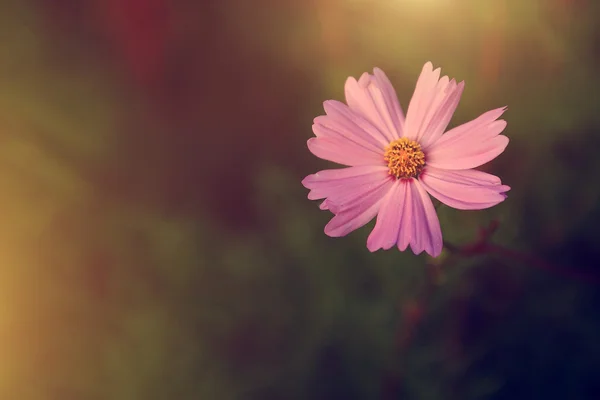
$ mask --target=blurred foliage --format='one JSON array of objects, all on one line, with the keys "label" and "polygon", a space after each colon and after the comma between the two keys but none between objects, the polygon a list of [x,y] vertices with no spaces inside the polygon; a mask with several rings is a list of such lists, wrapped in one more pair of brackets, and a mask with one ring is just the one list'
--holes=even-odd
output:
[{"label": "blurred foliage", "polygon": [[390,75],[405,108],[423,62],[430,59],[446,73],[468,83],[452,126],[466,121],[491,108],[508,105],[508,151],[485,168],[513,187],[506,202],[487,211],[467,212],[441,207],[438,211],[446,240],[460,245],[476,239],[478,229],[495,219],[501,223],[493,241],[550,260],[568,271],[600,275],[600,185],[598,94],[598,3],[580,0],[474,2],[365,0],[218,2],[15,0],[0,4],[0,127],[0,202],[3,212],[0,242],[0,399],[361,399],[386,398],[433,399],[592,399],[600,397],[598,287],[497,256],[458,257],[446,252],[438,260],[395,251],[369,253],[364,243],[373,223],[341,239],[328,238],[322,231],[331,215],[307,200],[301,177],[330,165],[311,156],[305,146],[313,117],[320,113],[323,99],[342,99],[344,78],[380,66]]}]

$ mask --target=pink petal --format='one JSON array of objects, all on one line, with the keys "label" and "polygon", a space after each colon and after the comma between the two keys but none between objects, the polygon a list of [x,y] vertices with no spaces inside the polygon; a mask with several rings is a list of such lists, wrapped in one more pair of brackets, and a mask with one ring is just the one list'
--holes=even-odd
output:
[{"label": "pink petal", "polygon": [[364,183],[359,185],[353,185],[353,187],[341,187],[327,198],[327,205],[329,210],[335,214],[337,214],[347,209],[352,208],[363,201],[362,199],[372,192],[379,190],[379,188],[394,180],[393,177],[386,173],[384,178],[381,174],[377,179],[372,179],[369,181],[363,180]]},{"label": "pink petal", "polygon": [[[421,225],[415,230],[420,233],[421,242],[418,248],[423,248],[427,253],[433,257],[437,257],[441,253],[443,246],[443,242],[440,224],[436,211],[429,196],[421,184],[416,180],[414,180],[413,193],[417,192],[420,201],[415,200],[414,205],[415,205],[416,225]],[[411,243],[411,247],[415,252],[415,249]]]},{"label": "pink petal", "polygon": [[404,203],[406,195],[406,182],[396,180],[386,196],[382,201],[380,209],[377,218],[376,224],[367,241],[367,247],[372,252],[381,249],[387,250],[394,246],[398,242],[398,238],[403,214]]},{"label": "pink petal", "polygon": [[454,208],[464,210],[478,210],[491,207],[501,202],[507,197],[504,193],[511,189],[509,186],[503,185],[498,177],[484,172],[471,169],[465,170],[444,170],[428,166],[421,174],[419,178],[420,182],[431,195],[443,203]]},{"label": "pink petal", "polygon": [[351,109],[359,113],[376,126],[384,135],[388,143],[399,138],[402,131],[402,126],[404,122],[404,116],[399,103],[395,90],[384,72],[375,67],[373,76],[366,73],[362,75],[358,82],[352,77],[348,78],[345,85],[345,94],[346,100]]},{"label": "pink petal", "polygon": [[424,250],[433,257],[437,257],[441,252],[443,244],[441,229],[437,215],[430,198],[425,190],[417,180],[413,179],[408,181],[405,201],[403,207],[403,213],[398,241],[398,248],[403,251],[409,243],[413,252],[418,255]]},{"label": "pink petal", "polygon": [[380,165],[384,163],[383,158],[384,149],[388,142],[380,131],[372,124],[356,112],[352,111],[349,107],[342,103],[335,101],[325,101],[324,106],[327,115],[317,117],[314,121],[313,128],[316,138],[309,139],[308,144],[309,150],[318,157],[344,165],[352,166],[361,165]]},{"label": "pink petal", "polygon": [[380,68],[374,68],[374,78],[377,85],[382,92],[388,110],[391,118],[396,128],[398,134],[398,138],[401,137],[402,129],[405,121],[405,117],[399,102],[397,94],[392,84],[386,74]]},{"label": "pink petal", "polygon": [[445,169],[458,170],[468,169],[477,167],[490,161],[502,153],[508,144],[509,140],[506,136],[499,134],[506,128],[506,122],[502,120],[497,120],[507,108],[499,108],[485,113],[473,120],[448,131],[426,151],[426,161],[429,166]]},{"label": "pink petal", "polygon": [[447,127],[457,107],[464,89],[464,82],[456,83],[453,79],[448,85],[445,90],[438,93],[433,101],[426,119],[429,123],[426,127],[422,128],[422,135],[418,140],[425,151],[429,146],[440,138]]},{"label": "pink petal", "polygon": [[338,169],[324,170],[308,176],[301,182],[306,188],[311,189],[308,195],[309,199],[314,200],[328,197],[332,200],[355,194],[362,187],[375,184],[389,178],[388,168],[384,166],[356,166],[352,167]]},{"label": "pink petal", "polygon": [[400,226],[397,245],[399,250],[405,251],[411,242],[413,236],[414,224],[413,217],[414,219],[413,206],[413,192],[411,188],[413,179],[409,180],[400,180],[400,182],[404,187],[402,191],[404,192],[404,197],[403,201],[399,201],[399,206],[401,206],[401,216]]},{"label": "pink petal", "polygon": [[438,82],[441,69],[439,68],[434,71],[433,66],[431,62],[427,62],[422,69],[421,73],[417,81],[416,87],[408,106],[404,130],[404,136],[412,140],[416,140],[419,135],[419,128],[425,116],[430,98],[430,94],[433,90]]},{"label": "pink petal", "polygon": [[389,142],[383,132],[376,126],[358,112],[353,110],[348,106],[341,102],[333,100],[328,100],[323,103],[325,111],[327,115],[319,118],[319,122],[334,129],[347,131],[373,144],[376,148],[383,149]]},{"label": "pink petal", "polygon": [[352,144],[352,142],[321,138],[312,138],[307,141],[307,145],[310,151],[316,156],[322,159],[334,162],[339,164],[348,166],[375,165],[383,163],[383,155],[378,155],[374,153],[366,151]]},{"label": "pink petal", "polygon": [[457,106],[464,87],[464,82],[457,84],[454,80],[450,81],[447,76],[439,78],[441,71],[438,67],[434,72],[432,64],[428,62],[424,66],[417,82],[413,96],[409,104],[404,131],[404,135],[410,139],[418,141],[425,150],[440,137],[447,126]]},{"label": "pink petal", "polygon": [[344,142],[348,141],[353,145],[378,154],[383,154],[383,147],[377,140],[363,131],[348,123],[343,118],[327,116],[320,116],[314,119],[313,127],[313,131],[316,137],[322,139],[330,139]]},{"label": "pink petal", "polygon": [[363,226],[375,217],[378,211],[382,200],[393,185],[394,179],[388,179],[375,186],[374,186],[356,196],[350,201],[344,204],[337,204],[332,208],[333,204],[328,201],[329,208],[336,214],[329,223],[325,226],[325,233],[332,237],[337,237],[344,236],[353,231]]}]

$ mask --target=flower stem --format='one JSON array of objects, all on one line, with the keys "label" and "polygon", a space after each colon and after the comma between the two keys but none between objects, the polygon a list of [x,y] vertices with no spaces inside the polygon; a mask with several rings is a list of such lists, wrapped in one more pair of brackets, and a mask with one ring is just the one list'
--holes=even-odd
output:
[{"label": "flower stem", "polygon": [[573,269],[555,265],[535,255],[527,253],[522,251],[510,249],[500,245],[490,243],[490,240],[500,224],[496,221],[492,221],[489,227],[481,230],[479,237],[476,241],[462,246],[457,246],[444,241],[444,245],[448,251],[454,254],[465,257],[488,254],[495,254],[507,259],[511,260],[566,277],[594,284],[600,284],[600,276]]},{"label": "flower stem", "polygon": [[[426,315],[431,297],[436,288],[440,271],[454,262],[458,261],[458,257],[469,257],[494,254],[513,261],[566,277],[589,283],[600,284],[600,276],[591,274],[581,271],[555,265],[537,256],[525,252],[504,247],[490,242],[493,235],[499,227],[498,221],[492,221],[488,227],[480,229],[478,238],[474,242],[459,246],[444,241],[444,247],[451,253],[456,256],[445,260],[440,264],[427,263],[427,272],[428,278],[413,299],[403,303],[399,308],[401,312],[395,336],[395,357],[403,359],[415,336],[416,332]],[[405,367],[402,366],[385,374],[382,381],[382,391],[382,400],[402,398],[405,393],[404,379]]]}]

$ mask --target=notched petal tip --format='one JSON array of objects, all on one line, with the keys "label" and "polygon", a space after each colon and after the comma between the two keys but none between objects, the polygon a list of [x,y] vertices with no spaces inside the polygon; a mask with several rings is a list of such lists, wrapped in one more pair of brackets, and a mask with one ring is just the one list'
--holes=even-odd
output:
[{"label": "notched petal tip", "polygon": [[[385,89],[392,91],[395,95],[392,97],[396,97],[394,88],[393,87],[389,78],[385,72],[380,68],[378,67],[374,67],[373,71],[373,75],[374,79],[377,83],[377,85],[383,90],[387,90]],[[388,86],[387,88],[383,86]]]},{"label": "notched petal tip", "polygon": [[420,74],[417,80],[417,86],[419,86],[419,80],[421,80],[422,85],[424,81],[435,85],[440,80],[441,70],[441,66],[433,70],[433,65],[430,61],[424,65]]},{"label": "notched petal tip", "polygon": [[417,80],[417,86],[420,80],[426,79],[428,82],[439,81],[441,73],[441,67],[434,69],[434,67],[431,61],[427,61],[429,62],[425,63]]},{"label": "notched petal tip", "polygon": [[358,81],[358,85],[363,88],[366,88],[371,82],[371,76],[369,73],[365,72],[364,72]]},{"label": "notched petal tip", "polygon": [[326,198],[319,206],[320,209],[326,211],[324,210],[329,210],[329,206],[328,201]]},{"label": "notched petal tip", "polygon": [[324,231],[325,235],[326,235],[333,238],[342,237],[346,235],[347,233],[335,229],[331,227],[333,219],[324,227]]},{"label": "notched petal tip", "polygon": [[499,144],[499,150],[501,147],[501,149],[497,155],[496,156],[496,157],[504,152],[510,141],[510,140],[507,136],[503,135],[498,135],[496,138]]},{"label": "notched petal tip", "polygon": [[312,181],[313,183],[316,177],[316,174],[311,174],[302,179],[301,183],[305,188],[310,189],[312,188],[308,185],[311,185]]},{"label": "notched petal tip", "polygon": [[430,257],[435,258],[439,257],[441,254],[443,250],[443,246],[438,247],[440,248],[434,248],[431,253],[427,252],[428,253]]},{"label": "notched petal tip", "polygon": [[367,248],[369,251],[369,252],[373,253],[377,251],[382,249],[383,248],[376,243],[375,243],[371,240],[367,240]]},{"label": "notched petal tip", "polygon": [[499,195],[503,197],[502,201],[506,199],[508,197],[507,192],[511,190],[511,187],[507,185],[501,185],[496,189]]},{"label": "notched petal tip", "polygon": [[335,100],[328,99],[323,102],[323,107],[326,114],[328,114],[330,113],[332,109],[336,107],[338,102]]},{"label": "notched petal tip", "polygon": [[346,80],[344,84],[345,89],[348,90],[348,86],[357,84],[357,81],[354,77],[350,76],[349,76]]},{"label": "notched petal tip", "polygon": [[500,127],[501,125],[501,128],[499,128],[499,133],[500,133],[505,129],[507,125],[507,121],[502,119],[498,119],[498,120],[494,121],[488,125],[491,126],[493,125],[491,124],[495,124]]},{"label": "notched petal tip", "polygon": [[417,246],[417,244],[413,242],[411,242],[410,245],[411,250],[415,255],[419,255],[425,250],[422,248]]}]

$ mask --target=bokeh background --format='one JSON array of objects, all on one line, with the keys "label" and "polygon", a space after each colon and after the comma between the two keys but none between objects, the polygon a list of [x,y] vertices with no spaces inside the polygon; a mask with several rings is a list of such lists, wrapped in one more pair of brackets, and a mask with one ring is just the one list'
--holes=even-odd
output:
[{"label": "bokeh background", "polygon": [[[586,0],[1,0],[0,11],[0,400],[267,399],[600,399],[600,268],[600,76],[600,2]],[[387,72],[406,108],[422,65],[429,60],[450,76],[467,82],[452,127],[491,109],[508,105],[506,134],[512,139],[505,153],[485,168],[513,187],[506,202],[489,210],[465,212],[439,207],[444,238],[458,246],[477,240],[478,228],[499,222],[492,242],[535,256],[540,262],[493,254],[468,256],[446,252],[438,259],[393,251],[369,253],[365,244],[370,225],[341,239],[328,238],[322,231],[330,215],[308,199],[300,181],[306,175],[332,166],[312,156],[306,148],[313,118],[322,113],[322,100],[343,98],[343,81],[378,66]],[[541,262],[550,262],[561,271],[551,271]]]}]

